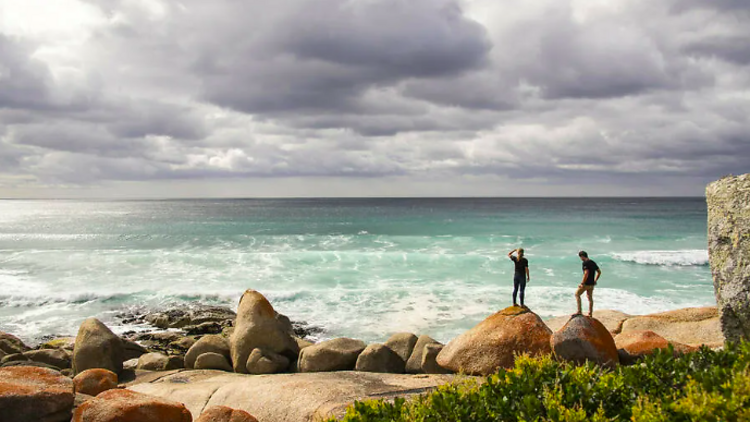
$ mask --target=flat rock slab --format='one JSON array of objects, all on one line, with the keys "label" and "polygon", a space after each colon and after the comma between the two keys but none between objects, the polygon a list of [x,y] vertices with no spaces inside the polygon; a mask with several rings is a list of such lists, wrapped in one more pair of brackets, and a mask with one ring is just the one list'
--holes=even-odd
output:
[{"label": "flat rock slab", "polygon": [[622,332],[646,330],[652,331],[670,341],[696,346],[705,345],[713,347],[723,344],[724,337],[721,329],[717,307],[703,307],[701,308],[688,308],[672,311],[629,318],[623,323]]},{"label": "flat rock slab", "polygon": [[215,371],[193,370],[168,375],[155,380],[129,386],[131,390],[184,403],[196,420],[204,409],[213,406],[224,406],[243,410],[255,416],[261,422],[289,422],[318,421],[330,416],[343,416],[346,407],[356,400],[375,399],[387,399],[425,393],[437,386],[466,378],[453,375],[410,375],[356,372],[351,371],[265,375],[246,375]]}]

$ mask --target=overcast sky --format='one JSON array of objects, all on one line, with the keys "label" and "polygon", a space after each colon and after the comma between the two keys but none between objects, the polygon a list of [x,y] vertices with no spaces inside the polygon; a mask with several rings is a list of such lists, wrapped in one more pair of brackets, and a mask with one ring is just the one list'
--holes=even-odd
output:
[{"label": "overcast sky", "polygon": [[746,0],[6,0],[0,0],[0,197],[514,196],[703,195],[705,184],[724,175],[750,172],[750,2]]}]

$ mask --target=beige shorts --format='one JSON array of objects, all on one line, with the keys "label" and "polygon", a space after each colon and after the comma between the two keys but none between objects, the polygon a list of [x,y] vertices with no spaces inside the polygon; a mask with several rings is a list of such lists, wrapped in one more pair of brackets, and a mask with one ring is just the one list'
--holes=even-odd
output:
[{"label": "beige shorts", "polygon": [[595,285],[580,285],[575,294],[579,296],[582,295],[585,291],[588,295],[592,295]]}]

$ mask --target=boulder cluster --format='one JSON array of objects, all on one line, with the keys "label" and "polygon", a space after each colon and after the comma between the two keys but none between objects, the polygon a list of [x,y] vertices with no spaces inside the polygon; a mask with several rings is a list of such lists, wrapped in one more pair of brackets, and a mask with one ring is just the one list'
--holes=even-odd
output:
[{"label": "boulder cluster", "polygon": [[[33,350],[11,334],[0,333],[0,408],[5,409],[3,421],[151,422],[192,421],[193,415],[180,403],[124,389],[123,380],[146,371],[211,370],[253,375],[342,371],[396,374],[446,374],[489,375],[501,368],[512,368],[518,354],[544,355],[551,354],[557,359],[578,363],[591,362],[604,366],[635,363],[642,356],[672,345],[677,353],[694,352],[695,347],[679,343],[657,333],[660,322],[669,321],[674,325],[685,323],[670,312],[642,318],[600,313],[601,319],[578,315],[558,321],[544,321],[529,309],[515,306],[499,311],[445,345],[425,335],[398,332],[381,344],[368,344],[358,339],[340,338],[314,343],[299,337],[288,317],[276,312],[268,300],[257,291],[249,290],[243,294],[232,320],[226,311],[214,310],[198,316],[177,312],[152,317],[155,325],[166,328],[219,325],[198,335],[181,335],[174,331],[141,335],[135,339],[121,338],[97,319],[89,318],[82,323],[75,338],[56,339]],[[253,416],[241,410],[223,407],[211,407],[196,415],[199,421],[255,421]],[[685,310],[703,324],[711,313],[710,308]],[[682,327],[695,335],[697,330]]]}]

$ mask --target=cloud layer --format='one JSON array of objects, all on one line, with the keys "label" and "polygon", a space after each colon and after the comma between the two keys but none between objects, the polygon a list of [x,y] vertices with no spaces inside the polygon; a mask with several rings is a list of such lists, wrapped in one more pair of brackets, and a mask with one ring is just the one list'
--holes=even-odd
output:
[{"label": "cloud layer", "polygon": [[745,1],[545,0],[296,0],[284,1],[63,0],[45,15],[43,0],[0,2],[0,196],[117,194],[117,185],[130,195],[164,195],[174,183],[193,184],[178,195],[327,195],[619,195],[701,194],[704,184],[725,174],[747,172],[750,147],[750,6]]}]

